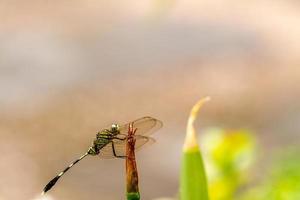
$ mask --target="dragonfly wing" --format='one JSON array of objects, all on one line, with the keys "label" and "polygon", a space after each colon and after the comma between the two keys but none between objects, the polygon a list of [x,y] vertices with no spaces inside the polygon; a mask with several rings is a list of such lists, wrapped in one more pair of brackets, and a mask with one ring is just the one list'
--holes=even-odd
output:
[{"label": "dragonfly wing", "polygon": [[[100,155],[99,153],[100,158],[107,159],[115,158],[114,152],[113,149],[113,144],[114,146],[115,154],[118,156],[126,156],[126,140],[123,140],[113,139],[111,142],[106,145],[100,150]],[[140,150],[142,146],[153,144],[156,141],[152,138],[139,135],[134,136],[134,137],[136,140],[135,147],[136,151],[138,151]]]},{"label": "dragonfly wing", "polygon": [[112,145],[109,141],[109,143],[104,146],[104,147],[100,149],[100,153],[99,154],[100,158],[105,159],[110,159],[115,157],[113,153]]},{"label": "dragonfly wing", "polygon": [[[136,128],[137,130],[135,135],[139,135],[148,136],[150,135],[162,127],[162,123],[160,120],[150,117],[144,117],[142,118],[141,118],[131,122],[132,124],[133,122],[133,126],[134,130]],[[127,135],[129,126],[130,123],[127,123],[127,124],[120,126],[120,133],[126,135]]]},{"label": "dragonfly wing", "polygon": [[136,141],[135,146],[135,151],[138,151],[146,146],[150,145],[156,142],[156,140],[154,138],[148,137],[138,135],[136,136],[135,137]]}]

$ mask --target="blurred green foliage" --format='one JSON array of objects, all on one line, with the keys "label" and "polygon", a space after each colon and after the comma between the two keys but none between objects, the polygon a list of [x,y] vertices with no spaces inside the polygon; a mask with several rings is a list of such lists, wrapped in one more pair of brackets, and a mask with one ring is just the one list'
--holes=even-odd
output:
[{"label": "blurred green foliage", "polygon": [[254,186],[247,191],[241,195],[241,200],[263,200],[267,199],[274,200],[300,200],[300,163],[299,150],[287,148],[282,152],[277,152],[275,160],[272,165],[267,172],[265,176],[259,184]]},{"label": "blurred green foliage", "polygon": [[214,128],[206,130],[202,139],[202,144],[206,169],[207,169],[209,182],[209,194],[211,200],[226,200],[233,199],[238,189],[247,183],[248,179],[248,175],[247,171],[253,162],[254,155],[256,147],[256,143],[252,133],[247,130],[226,131],[222,129]]},{"label": "blurred green foliage", "polygon": [[[264,166],[265,172],[257,168],[254,161],[258,154],[255,135],[250,130],[227,130],[215,128],[211,128],[206,130],[201,140],[205,165],[208,175],[210,200],[283,200],[300,200],[300,163],[299,150],[286,148],[280,153],[274,153],[274,160],[263,165],[259,162],[260,166]],[[259,179],[252,182],[253,171],[260,172]]]},{"label": "blurred green foliage", "polygon": [[[183,149],[183,155],[180,182],[180,200],[300,200],[300,164],[299,149],[294,149],[284,148],[282,153],[274,153],[275,160],[267,161],[258,158],[259,152],[256,137],[254,133],[247,129],[231,130],[227,130],[219,128],[212,128],[206,129],[202,135],[200,142],[201,146],[200,150],[197,139],[197,134],[193,124],[202,105],[210,99],[207,97],[197,102],[192,109],[188,121],[187,132]],[[259,177],[254,178],[257,173]],[[273,157],[268,154],[268,158]],[[256,160],[258,165],[254,165]]]}]

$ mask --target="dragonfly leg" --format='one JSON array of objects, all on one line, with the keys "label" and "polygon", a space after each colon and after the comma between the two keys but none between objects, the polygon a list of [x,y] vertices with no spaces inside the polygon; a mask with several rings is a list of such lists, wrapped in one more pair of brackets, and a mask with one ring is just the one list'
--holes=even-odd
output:
[{"label": "dragonfly leg", "polygon": [[113,137],[113,139],[119,140],[123,141],[127,139],[128,138],[123,138]]},{"label": "dragonfly leg", "polygon": [[115,149],[114,143],[112,140],[111,145],[112,143],[112,148],[114,156],[118,158],[126,158],[126,156],[121,156],[117,155]]}]

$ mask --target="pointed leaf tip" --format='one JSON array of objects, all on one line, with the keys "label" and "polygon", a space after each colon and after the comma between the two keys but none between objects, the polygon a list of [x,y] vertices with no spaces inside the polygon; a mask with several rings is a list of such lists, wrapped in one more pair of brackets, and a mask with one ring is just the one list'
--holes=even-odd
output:
[{"label": "pointed leaf tip", "polygon": [[191,111],[190,115],[188,119],[187,130],[185,141],[183,149],[183,157],[181,166],[180,187],[180,200],[209,200],[207,182],[204,164],[202,158],[199,147],[197,142],[196,133],[195,129],[193,125],[196,118],[200,109],[204,103],[211,99],[207,97],[199,100],[193,107]]},{"label": "pointed leaf tip", "polygon": [[198,115],[198,113],[203,104],[210,100],[210,97],[206,97],[201,99],[192,107],[188,120],[187,126],[186,135],[185,141],[183,149],[184,152],[198,150],[198,145],[197,141],[196,132],[194,126],[194,122]]}]

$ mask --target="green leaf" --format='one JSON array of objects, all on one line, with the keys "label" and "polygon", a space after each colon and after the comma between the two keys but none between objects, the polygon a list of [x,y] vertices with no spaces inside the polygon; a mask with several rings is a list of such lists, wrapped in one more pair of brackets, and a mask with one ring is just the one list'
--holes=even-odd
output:
[{"label": "green leaf", "polygon": [[181,178],[180,182],[181,186],[180,190],[181,200],[209,200],[208,196],[207,181],[204,167],[202,158],[199,149],[195,149],[193,150],[187,151],[183,153],[183,157],[181,173]]},{"label": "green leaf", "polygon": [[187,131],[185,142],[183,149],[183,155],[181,172],[180,183],[180,200],[208,200],[208,191],[206,175],[201,154],[199,148],[197,141],[196,132],[194,128],[193,124],[197,116],[199,110],[205,102],[209,100],[209,98],[204,98],[197,102],[192,109],[188,120]]}]

